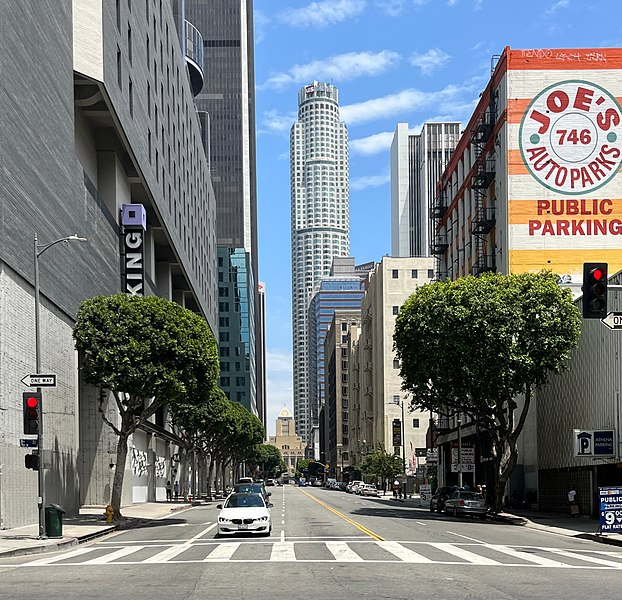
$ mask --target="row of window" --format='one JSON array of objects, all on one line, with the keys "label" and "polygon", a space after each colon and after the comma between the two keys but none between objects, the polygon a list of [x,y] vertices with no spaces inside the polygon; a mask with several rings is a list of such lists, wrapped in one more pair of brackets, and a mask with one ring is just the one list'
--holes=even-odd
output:
[{"label": "row of window", "polygon": [[[419,270],[415,269],[411,269],[411,278],[417,278],[421,275],[419,275]],[[398,279],[399,277],[399,270],[397,269],[392,269],[392,278],[394,279]],[[427,277],[431,279],[434,278],[434,270],[432,269],[428,269],[427,272]],[[394,314],[398,314],[396,313],[394,312]]]}]

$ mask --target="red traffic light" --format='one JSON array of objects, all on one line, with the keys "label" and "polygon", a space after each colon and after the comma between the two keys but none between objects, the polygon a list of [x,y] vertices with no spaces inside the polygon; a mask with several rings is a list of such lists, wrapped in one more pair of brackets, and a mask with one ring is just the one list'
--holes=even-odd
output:
[{"label": "red traffic light", "polygon": [[36,408],[38,405],[38,398],[31,396],[27,398],[27,404],[28,408]]},{"label": "red traffic light", "polygon": [[606,271],[600,268],[596,268],[591,270],[591,275],[596,281],[600,281],[601,279],[606,278]]}]

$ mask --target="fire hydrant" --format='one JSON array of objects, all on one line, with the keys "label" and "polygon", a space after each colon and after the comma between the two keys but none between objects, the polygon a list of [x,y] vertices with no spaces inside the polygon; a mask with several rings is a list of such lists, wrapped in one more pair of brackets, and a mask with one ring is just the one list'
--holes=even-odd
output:
[{"label": "fire hydrant", "polygon": [[111,523],[113,520],[114,510],[111,504],[108,504],[105,509],[104,515],[105,515],[107,523]]}]

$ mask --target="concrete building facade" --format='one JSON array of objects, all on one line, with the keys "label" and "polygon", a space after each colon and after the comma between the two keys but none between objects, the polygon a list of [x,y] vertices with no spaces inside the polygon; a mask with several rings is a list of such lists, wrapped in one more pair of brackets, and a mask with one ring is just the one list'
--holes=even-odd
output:
[{"label": "concrete building facade", "polygon": [[[399,364],[393,348],[393,337],[396,316],[405,300],[420,286],[431,281],[434,275],[434,259],[430,257],[384,257],[369,276],[361,309],[361,325],[350,327],[348,345],[350,374],[349,379],[349,442],[348,449],[351,466],[360,467],[366,455],[379,445],[383,446],[387,452],[405,453],[406,474],[414,474],[418,462],[414,456],[416,448],[425,448],[428,415],[419,411],[411,412],[408,407],[408,398],[401,389],[402,383],[399,373]],[[393,445],[393,421],[402,422],[402,403],[404,403],[404,434],[401,447]]]},{"label": "concrete building facade", "polygon": [[[144,293],[167,297],[203,315],[216,333],[217,290],[215,204],[188,68],[190,57],[183,53],[176,30],[179,20],[169,3],[116,3],[99,0],[56,0],[33,3],[1,3],[0,16],[5,34],[0,41],[0,69],[3,74],[0,95],[0,159],[4,174],[0,181],[0,274],[2,293],[0,300],[1,377],[0,396],[0,527],[12,527],[37,521],[37,474],[24,468],[26,449],[19,447],[22,434],[21,378],[34,371],[33,235],[42,245],[75,233],[88,239],[85,244],[59,244],[40,257],[42,368],[58,374],[58,386],[44,392],[45,449],[51,452],[51,467],[43,474],[47,502],[57,502],[71,513],[81,505],[109,503],[113,469],[126,469],[123,503],[165,498],[164,482],[176,472],[176,438],[167,430],[162,412],[132,437],[127,465],[116,466],[116,438],[97,413],[97,391],[81,384],[72,335],[76,310],[84,298],[122,292],[121,211],[124,204],[142,205],[147,215],[144,236]],[[32,45],[23,53],[23,39],[39,39],[45,30],[45,43]],[[195,61],[189,68],[196,76],[202,67]],[[114,418],[114,407],[108,406],[108,416]]]},{"label": "concrete building facade", "polygon": [[419,134],[409,132],[407,123],[398,123],[392,142],[390,153],[391,177],[391,229],[392,257],[420,256],[429,256],[431,231],[430,212],[436,193],[436,186],[459,140],[461,123],[457,122],[425,122]]},{"label": "concrete building facade", "polygon": [[303,439],[309,440],[312,429],[311,405],[309,397],[308,308],[316,283],[330,273],[333,256],[349,256],[349,212],[348,139],[346,125],[340,120],[338,90],[333,84],[314,82],[300,89],[298,96],[298,118],[291,128],[290,139],[291,233],[292,265],[293,394],[296,429]]}]

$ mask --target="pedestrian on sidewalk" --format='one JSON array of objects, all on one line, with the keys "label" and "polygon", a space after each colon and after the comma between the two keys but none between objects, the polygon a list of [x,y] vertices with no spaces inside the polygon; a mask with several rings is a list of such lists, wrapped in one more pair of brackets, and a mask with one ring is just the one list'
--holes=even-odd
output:
[{"label": "pedestrian on sidewalk", "polygon": [[396,500],[398,497],[400,485],[398,480],[396,478],[393,483],[393,496]]},{"label": "pedestrian on sidewalk", "polygon": [[579,513],[578,496],[574,485],[571,485],[568,494],[568,499],[570,510],[570,514],[571,518],[577,517],[578,519]]},{"label": "pedestrian on sidewalk", "polygon": [[173,488],[174,489],[175,501],[177,501],[179,496],[179,482],[177,481],[175,481]]},{"label": "pedestrian on sidewalk", "polygon": [[166,500],[168,501],[172,501],[172,486],[170,481],[169,479],[166,483]]}]

